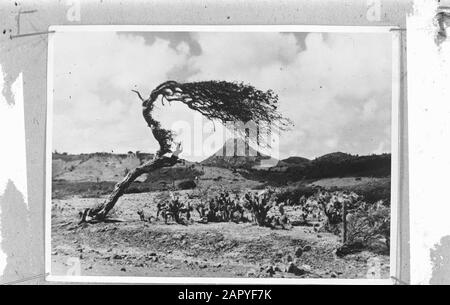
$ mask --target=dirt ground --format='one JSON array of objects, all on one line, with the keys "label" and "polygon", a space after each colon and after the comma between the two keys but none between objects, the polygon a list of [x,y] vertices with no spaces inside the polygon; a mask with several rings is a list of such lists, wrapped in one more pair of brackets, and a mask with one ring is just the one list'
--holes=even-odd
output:
[{"label": "dirt ground", "polygon": [[[79,211],[105,199],[73,197],[66,199],[54,199],[52,205],[51,247],[52,275],[65,275],[73,273],[74,258],[80,261],[81,275],[170,277],[264,277],[307,278],[346,278],[389,277],[389,255],[367,251],[356,253],[340,258],[335,255],[335,250],[340,246],[339,237],[329,233],[317,232],[311,226],[295,226],[289,230],[275,230],[258,226],[252,223],[212,223],[204,224],[196,222],[186,226],[170,222],[166,225],[163,220],[154,220],[150,223],[140,221],[137,213],[138,209],[144,208],[145,215],[156,215],[155,193],[125,194],[119,201],[112,216],[125,220],[124,222],[77,225]],[[295,218],[296,210],[287,206],[286,211],[291,220]],[[380,267],[372,274],[374,265]]]}]

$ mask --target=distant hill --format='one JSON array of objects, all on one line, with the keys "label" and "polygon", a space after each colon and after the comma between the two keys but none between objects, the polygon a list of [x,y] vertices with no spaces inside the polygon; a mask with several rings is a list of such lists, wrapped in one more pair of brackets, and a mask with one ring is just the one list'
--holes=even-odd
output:
[{"label": "distant hill", "polygon": [[[265,185],[280,186],[302,181],[313,181],[326,178],[359,177],[389,177],[391,172],[391,155],[387,154],[363,156],[352,155],[339,152],[329,154],[310,160],[302,157],[294,156],[281,160],[277,160],[256,152],[251,147],[247,148],[248,156],[227,156],[229,147],[225,147],[225,157],[222,150],[200,163],[185,161],[169,168],[163,168],[153,172],[142,175],[129,187],[128,192],[135,192],[157,190],[179,187],[180,183],[187,181],[194,181],[202,188],[223,188],[232,189],[242,187],[259,188]],[[59,182],[62,188],[67,183],[85,184],[88,189],[95,189],[100,182],[110,183],[112,188],[115,183],[122,180],[126,173],[147,161],[153,159],[153,154],[131,152],[127,154],[99,153],[82,154],[76,155],[54,153],[52,157],[52,178],[56,186]],[[231,145],[234,152],[234,140]]]},{"label": "distant hill", "polygon": [[153,154],[143,153],[135,153],[121,154],[105,153],[78,154],[77,155],[62,153],[52,153],[52,179],[57,180],[94,182],[99,181],[119,181],[125,176],[127,172],[137,167],[147,161],[153,159]]},{"label": "distant hill", "polygon": [[271,170],[280,171],[284,171],[292,167],[303,167],[310,163],[311,162],[309,159],[301,157],[293,156],[279,161]]},{"label": "distant hill", "polygon": [[287,158],[280,161],[281,162],[292,165],[301,165],[309,163],[310,161],[309,159],[301,157],[292,156],[292,157]]},{"label": "distant hill", "polygon": [[380,177],[385,177],[391,175],[391,154],[386,154],[375,155],[375,154],[364,156],[352,155],[338,152],[330,154],[314,159],[304,172],[306,176],[314,178],[348,177],[353,176]]},{"label": "distant hill", "polygon": [[202,165],[233,169],[241,168],[242,169],[265,169],[276,165],[279,161],[276,159],[261,153],[257,151],[249,145],[246,145],[244,140],[239,138],[227,140],[225,144],[214,154],[201,162]]},{"label": "distant hill", "polygon": [[[53,153],[52,158],[52,193],[55,198],[61,198],[67,195],[95,196],[108,194],[113,188],[115,184],[123,179],[126,173],[153,158],[153,154],[126,154],[96,153],[75,155]],[[127,188],[126,193],[133,193],[172,189],[182,189],[182,182],[194,182],[197,189],[214,190],[224,189],[257,188],[261,186],[261,182],[247,179],[242,175],[242,170],[237,170],[211,166],[206,166],[198,163],[184,161],[172,167],[159,169],[141,176]]]},{"label": "distant hill", "polygon": [[319,162],[339,162],[357,157],[353,155],[341,152],[334,152],[332,153],[326,154],[315,159],[312,161]]},{"label": "distant hill", "polygon": [[328,178],[355,177],[388,177],[391,173],[391,154],[360,156],[341,153],[332,153],[317,158],[310,161],[304,160],[301,162],[293,162],[305,159],[300,157],[296,158],[290,157],[288,161],[282,160],[275,166],[267,170],[254,170],[246,173],[246,178],[265,182],[272,185],[284,185],[291,182]]}]

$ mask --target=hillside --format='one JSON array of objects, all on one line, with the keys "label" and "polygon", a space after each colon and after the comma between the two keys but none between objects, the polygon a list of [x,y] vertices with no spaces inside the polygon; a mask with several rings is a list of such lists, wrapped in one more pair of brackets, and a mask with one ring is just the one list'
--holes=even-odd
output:
[{"label": "hillside", "polygon": [[293,168],[302,168],[306,166],[312,162],[308,159],[302,157],[292,156],[291,157],[281,160],[273,167],[268,170],[272,171],[281,172],[285,172]]},{"label": "hillside", "polygon": [[246,145],[244,140],[237,138],[227,140],[225,144],[214,154],[201,162],[202,165],[226,168],[259,169],[269,168],[276,165],[279,161],[276,159],[258,152],[250,145]]},{"label": "hillside", "polygon": [[120,181],[127,172],[137,167],[147,161],[153,158],[153,154],[131,153],[125,154],[101,153],[81,154],[77,155],[53,153],[52,157],[52,180],[60,180],[84,182],[113,181]]},{"label": "hillside", "polygon": [[[193,187],[199,189],[237,189],[248,188],[253,189],[268,186],[285,186],[294,183],[304,183],[328,178],[359,177],[389,177],[391,169],[391,158],[390,154],[364,156],[357,156],[341,153],[332,153],[315,159],[311,161],[305,158],[293,156],[276,162],[276,166],[262,167],[263,162],[268,160],[268,156],[222,156],[217,153],[200,163],[185,161],[170,168],[164,168],[141,176],[128,187],[127,193],[146,192],[169,189],[183,189],[187,187]],[[96,196],[108,194],[117,182],[122,180],[126,173],[154,157],[152,154],[135,153],[123,154],[101,153],[92,153],[79,155],[61,154],[53,154],[52,166],[53,192],[55,196],[62,197],[72,194],[83,194],[83,196]]]},{"label": "hillside", "polygon": [[340,153],[333,153],[315,159],[311,161],[297,164],[280,161],[278,165],[267,170],[255,170],[247,172],[246,177],[248,179],[264,181],[268,184],[276,186],[298,181],[320,179],[325,178],[358,177],[389,177],[391,173],[391,155],[387,154],[363,156],[359,156]]},{"label": "hillside", "polygon": [[341,152],[334,152],[332,153],[326,154],[315,159],[312,161],[319,162],[340,162],[351,159],[355,157],[350,154],[345,153]]},{"label": "hillside", "polygon": [[[128,171],[153,158],[152,154],[123,154],[101,153],[94,153],[90,154],[73,155],[63,154],[53,154],[52,167],[52,193],[54,198],[64,198],[71,195],[80,195],[86,197],[96,197],[110,193],[117,182],[121,181]],[[171,189],[183,189],[190,185],[198,189],[227,189],[232,190],[238,188],[257,188],[261,186],[260,182],[246,179],[239,170],[227,168],[208,166],[186,161],[169,168],[163,168],[141,176],[128,187],[126,193],[137,193]]]},{"label": "hillside", "polygon": [[294,156],[288,158],[281,160],[280,159],[280,163],[292,165],[301,165],[306,164],[310,162],[310,160],[306,158]]},{"label": "hillside", "polygon": [[[226,176],[232,181],[242,175],[248,180],[283,183],[308,179],[316,179],[338,177],[386,177],[390,175],[391,167],[391,158],[390,154],[359,156],[342,153],[331,153],[315,159],[311,161],[305,158],[293,156],[276,162],[276,166],[270,166],[274,160],[265,155],[249,156],[222,156],[222,150],[218,152],[200,163],[186,161],[171,168],[166,168],[140,177],[137,181],[151,183],[167,184],[187,180],[202,179],[206,172],[210,173],[207,178],[216,181]],[[136,153],[123,154],[101,153],[75,155],[61,154],[53,154],[52,167],[52,179],[57,180],[77,182],[97,182],[101,181],[118,182],[131,170],[153,158],[153,154]],[[263,167],[265,161],[270,165]],[[253,149],[250,154],[257,154]]]},{"label": "hillside", "polygon": [[336,153],[330,154],[314,159],[304,172],[307,177],[314,178],[348,177],[355,176],[378,177],[386,177],[391,175],[391,154],[387,154],[360,156],[341,153]]}]

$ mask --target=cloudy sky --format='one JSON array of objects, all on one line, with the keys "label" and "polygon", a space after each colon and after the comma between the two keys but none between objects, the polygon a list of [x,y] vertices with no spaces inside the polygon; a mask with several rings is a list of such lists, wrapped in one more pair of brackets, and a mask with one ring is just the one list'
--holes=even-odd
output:
[{"label": "cloudy sky", "polygon": [[[169,33],[63,32],[55,34],[53,67],[54,85],[53,149],[73,153],[111,151],[119,153],[138,150],[153,153],[159,147],[142,117],[140,101],[130,89],[139,89],[146,97],[155,86],[169,79],[181,82],[208,80],[242,81],[264,90],[272,89],[279,95],[280,111],[294,122],[294,127],[280,136],[277,157],[299,156],[314,158],[327,153],[339,151],[360,155],[390,151],[391,67],[391,39],[389,34],[375,33],[229,33],[187,32]],[[163,126],[173,128],[183,140],[184,151],[182,157],[191,160],[202,160],[221,147],[225,138],[220,124],[210,122],[180,104],[158,108]]]}]

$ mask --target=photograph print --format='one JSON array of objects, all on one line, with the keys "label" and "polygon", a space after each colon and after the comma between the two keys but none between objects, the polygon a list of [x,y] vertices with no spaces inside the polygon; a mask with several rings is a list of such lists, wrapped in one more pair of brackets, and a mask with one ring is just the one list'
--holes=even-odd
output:
[{"label": "photograph print", "polygon": [[392,203],[391,181],[395,165],[391,166],[392,141],[393,59],[392,33],[388,31],[327,31],[326,27],[312,31],[272,30],[214,30],[152,30],[151,25],[142,30],[117,27],[62,27],[56,27],[49,40],[49,85],[47,175],[47,269],[54,278],[103,279],[125,278],[162,282],[169,278],[212,279],[243,279],[271,281],[365,279],[389,279],[392,271],[391,220]]}]

